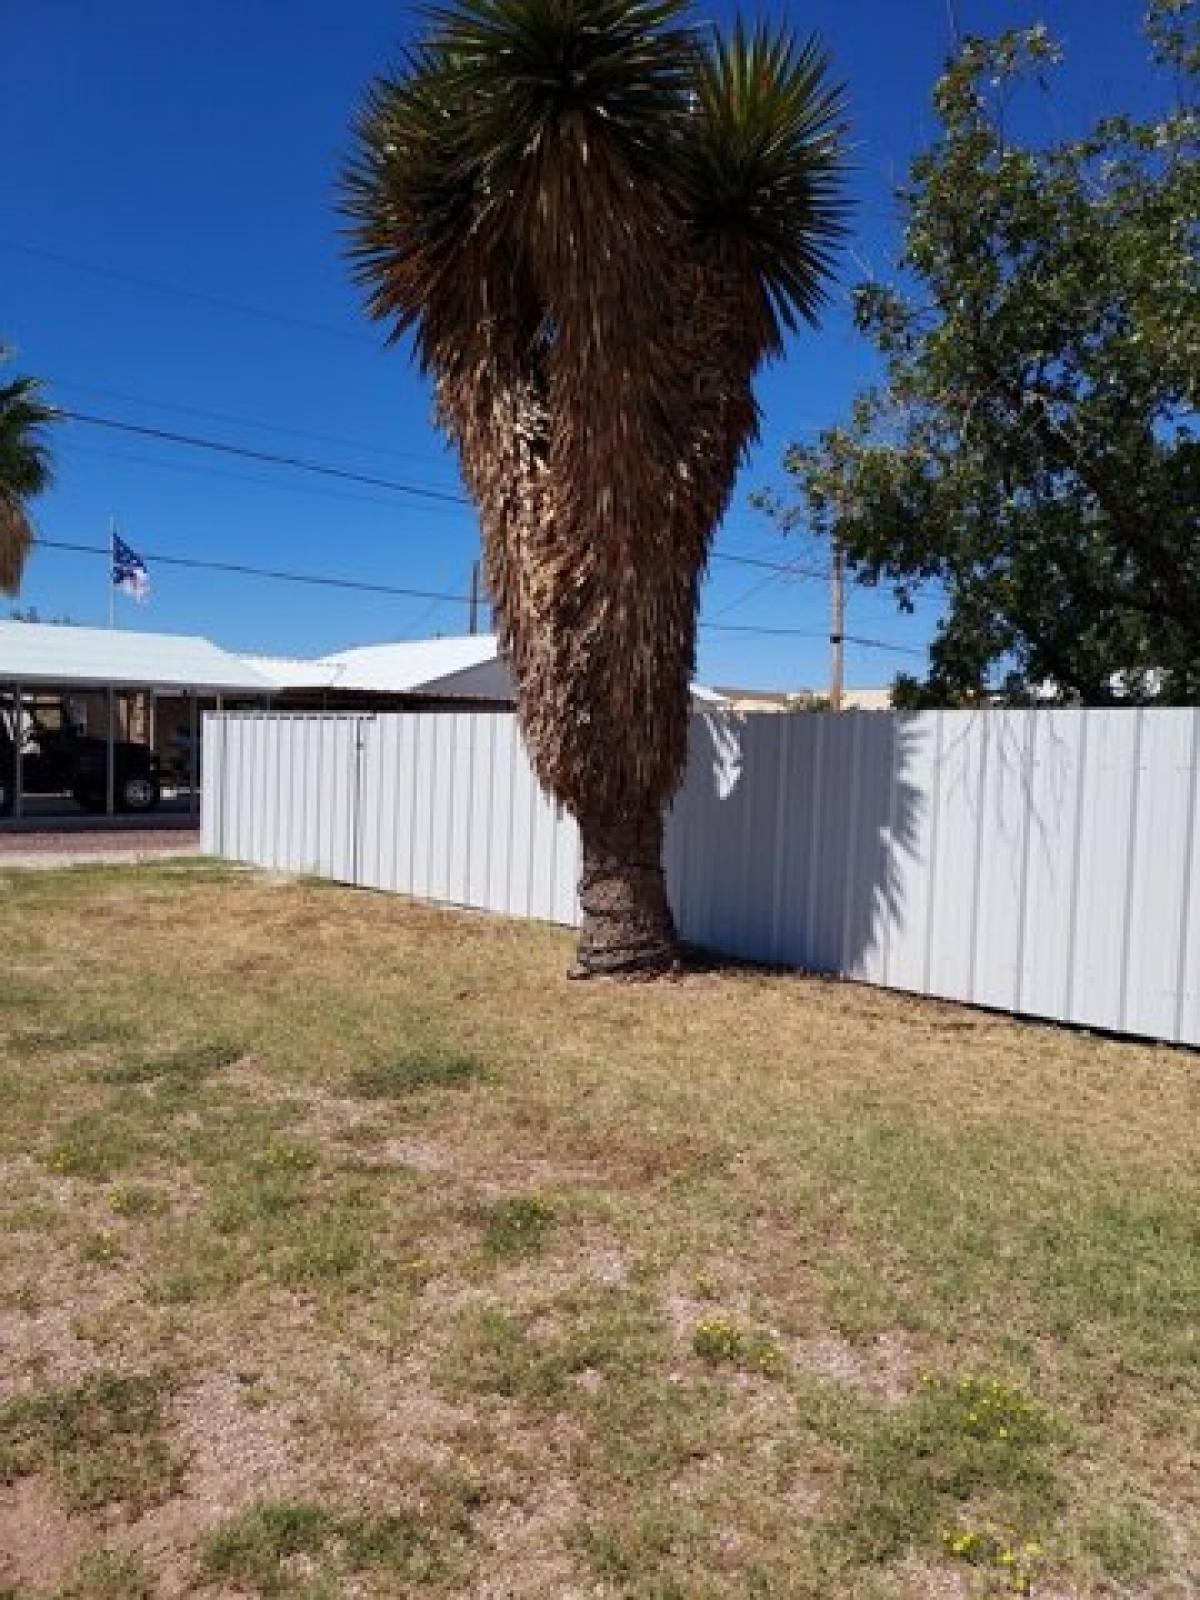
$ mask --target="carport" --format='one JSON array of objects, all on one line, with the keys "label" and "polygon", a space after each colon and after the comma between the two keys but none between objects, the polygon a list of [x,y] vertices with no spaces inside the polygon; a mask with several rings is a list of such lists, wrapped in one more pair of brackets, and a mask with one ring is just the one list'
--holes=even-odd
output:
[{"label": "carport", "polygon": [[198,818],[201,768],[200,719],[202,710],[257,705],[269,700],[276,688],[263,673],[202,637],[17,622],[0,622],[0,827],[84,815],[155,809],[165,793],[176,815]]}]

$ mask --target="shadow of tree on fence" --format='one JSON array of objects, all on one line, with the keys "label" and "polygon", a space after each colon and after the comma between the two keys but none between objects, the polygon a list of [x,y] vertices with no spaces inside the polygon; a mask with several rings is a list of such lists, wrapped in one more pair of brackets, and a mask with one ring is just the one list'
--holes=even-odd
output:
[{"label": "shadow of tree on fence", "polygon": [[927,801],[911,774],[933,736],[930,719],[875,713],[747,715],[714,708],[693,718],[689,771],[669,821],[666,860],[673,901],[683,938],[694,945],[735,957],[880,980],[885,973],[889,938],[909,914],[905,887],[923,835]]}]

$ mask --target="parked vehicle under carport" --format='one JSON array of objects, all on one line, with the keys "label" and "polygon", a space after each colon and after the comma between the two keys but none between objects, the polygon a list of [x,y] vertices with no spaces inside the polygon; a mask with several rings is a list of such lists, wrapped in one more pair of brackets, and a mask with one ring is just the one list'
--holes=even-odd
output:
[{"label": "parked vehicle under carport", "polygon": [[[27,717],[24,731],[21,765],[22,793],[29,796],[70,794],[80,807],[91,812],[105,812],[108,801],[107,765],[109,745],[106,739],[81,735],[68,725],[50,729]],[[161,770],[157,755],[145,745],[119,740],[113,742],[113,798],[115,809],[133,813],[154,811],[161,800]],[[10,715],[0,715],[0,814],[13,811],[16,766]]]}]

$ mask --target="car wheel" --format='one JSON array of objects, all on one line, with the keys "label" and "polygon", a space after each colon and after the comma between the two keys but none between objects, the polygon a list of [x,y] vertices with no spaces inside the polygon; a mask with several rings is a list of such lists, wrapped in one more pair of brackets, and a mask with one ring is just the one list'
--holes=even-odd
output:
[{"label": "car wheel", "polygon": [[124,779],[121,790],[121,801],[123,809],[135,812],[146,812],[152,810],[158,805],[160,798],[160,786],[152,776],[136,775]]}]

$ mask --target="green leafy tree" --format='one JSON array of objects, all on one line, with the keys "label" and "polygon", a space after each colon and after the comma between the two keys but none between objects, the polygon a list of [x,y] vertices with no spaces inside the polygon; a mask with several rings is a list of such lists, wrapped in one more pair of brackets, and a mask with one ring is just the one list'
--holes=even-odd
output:
[{"label": "green leafy tree", "polygon": [[[30,377],[16,377],[0,383],[0,592],[16,593],[33,537],[28,508],[31,500],[47,488],[51,480],[50,455],[44,439],[44,428],[57,414],[43,402],[39,383]],[[0,347],[0,361],[6,360],[6,352]]]},{"label": "green leafy tree", "polygon": [[373,85],[360,118],[347,202],[370,311],[397,335],[412,330],[421,363],[434,377],[438,421],[458,448],[465,479],[479,507],[489,590],[516,683],[518,714],[539,780],[578,819],[583,843],[581,973],[670,967],[676,943],[661,867],[663,812],[684,771],[699,587],[713,535],[758,420],[751,382],[761,362],[781,349],[785,330],[816,317],[840,224],[840,93],[829,86],[824,53],[781,32],[736,26],[728,37],[689,24],[684,0],[462,0],[432,13],[431,29],[394,76]]},{"label": "green leafy tree", "polygon": [[1110,115],[1083,136],[1047,147],[1018,145],[1004,132],[1013,95],[1044,82],[1059,53],[1044,27],[964,42],[935,89],[941,134],[911,167],[899,285],[867,283],[854,294],[857,325],[883,357],[884,381],[858,398],[850,423],[786,454],[799,494],[784,512],[841,539],[860,580],[894,583],[903,606],[923,580],[942,584],[947,601],[925,681],[899,683],[905,704],[965,704],[991,686],[1016,701],[1052,683],[1063,699],[1190,701],[1200,693],[1200,450],[1194,430],[1200,380],[1200,175],[1195,87],[1200,56],[1195,5],[1163,0],[1148,13],[1148,35],[1169,108],[1153,118]]}]

